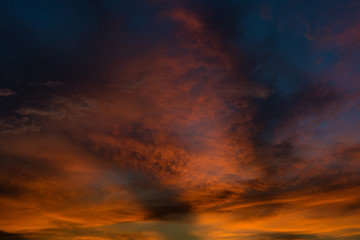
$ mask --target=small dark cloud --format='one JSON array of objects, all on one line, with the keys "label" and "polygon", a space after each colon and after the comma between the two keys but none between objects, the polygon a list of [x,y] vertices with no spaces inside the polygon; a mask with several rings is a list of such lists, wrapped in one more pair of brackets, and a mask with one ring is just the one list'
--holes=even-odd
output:
[{"label": "small dark cloud", "polygon": [[265,144],[260,144],[255,147],[255,155],[253,160],[253,164],[259,166],[268,177],[273,176],[279,175],[283,174],[288,171],[293,171],[296,165],[303,160],[297,156],[298,149],[295,148],[291,140],[285,140],[280,143],[275,145]]},{"label": "small dark cloud", "polygon": [[314,240],[334,240],[337,238],[322,237],[315,234],[308,234],[294,233],[278,232],[274,232],[272,233],[266,233],[258,234],[258,235],[254,237],[254,239],[269,240]]},{"label": "small dark cloud", "polygon": [[86,137],[83,139],[71,135],[70,137],[78,144],[80,144],[91,153],[111,164],[118,169],[141,172],[144,176],[157,182],[164,178],[181,176],[189,160],[189,157],[184,146],[178,141],[175,135],[165,133],[162,129],[149,128],[144,123],[138,122],[123,122],[109,131],[101,133],[110,141],[103,141],[100,139]]},{"label": "small dark cloud", "polygon": [[17,135],[26,133],[30,133],[39,131],[41,128],[32,117],[23,116],[25,117],[11,116],[10,117],[6,117],[2,119],[0,119],[0,135],[10,134],[13,135]]},{"label": "small dark cloud", "polygon": [[348,164],[355,163],[359,160],[360,154],[360,147],[359,145],[353,146],[341,146],[340,144],[340,147],[334,147],[334,150],[332,154],[335,159],[339,161],[337,161],[340,165],[341,163],[344,165]]},{"label": "small dark cloud", "polygon": [[345,205],[341,210],[346,212],[347,213],[351,212],[352,213],[356,212],[360,212],[360,199],[357,199],[357,200]]},{"label": "small dark cloud", "polygon": [[[5,233],[4,238],[1,238],[1,232],[0,235],[0,239],[3,240],[9,239],[10,240],[38,240],[59,239],[59,240],[83,238],[87,239],[98,238],[104,238],[114,240],[119,240],[117,239],[126,240],[144,240],[148,239],[147,235],[142,233],[138,233],[135,231],[124,231],[124,233],[118,232],[110,232],[103,228],[89,227],[80,227],[76,224],[69,224],[69,226],[67,227],[52,228],[36,230],[29,230],[23,234],[19,234]],[[8,238],[5,237],[8,236]]]},{"label": "small dark cloud", "polygon": [[244,221],[249,220],[269,218],[276,216],[280,214],[281,210],[285,209],[289,207],[289,204],[283,203],[270,203],[268,204],[256,204],[252,206],[246,207],[241,207],[232,211],[234,213],[234,217],[239,220]]},{"label": "small dark cloud", "polygon": [[192,211],[192,207],[191,203],[181,200],[179,192],[173,189],[166,187],[154,187],[154,184],[149,184],[148,188],[142,189],[138,189],[135,191],[137,198],[141,203],[144,207],[147,212],[147,218],[151,219],[160,220],[178,220],[188,216]]},{"label": "small dark cloud", "polygon": [[[305,75],[289,66],[287,70],[285,64],[285,69],[279,72],[269,73],[267,70],[261,78],[265,78],[262,83],[270,89],[272,90],[272,94],[267,98],[263,99],[257,99],[253,100],[253,106],[256,110],[252,122],[256,129],[253,133],[253,138],[256,144],[269,143],[273,140],[275,130],[281,128],[281,126],[292,122],[315,113],[318,114],[322,112],[339,98],[335,90],[328,86],[314,84],[311,78]],[[261,70],[255,74],[261,76]]]},{"label": "small dark cloud", "polygon": [[28,240],[28,238],[24,237],[22,234],[12,233],[1,231],[0,232],[0,239],[5,240]]},{"label": "small dark cloud", "polygon": [[337,166],[328,166],[320,174],[316,174],[316,172],[302,172],[292,173],[290,178],[282,175],[285,173],[279,173],[274,177],[266,178],[249,181],[249,186],[242,196],[241,199],[246,202],[257,202],[280,199],[285,196],[302,196],[310,194],[337,193],[335,192],[347,189],[353,189],[360,185],[360,181],[358,177],[358,173],[356,169],[349,169],[345,170]]},{"label": "small dark cloud", "polygon": [[66,116],[66,113],[61,110],[63,109],[52,109],[47,106],[24,106],[26,107],[21,107],[21,108],[17,110],[17,113],[23,116],[28,116],[47,117],[53,119],[63,120]]},{"label": "small dark cloud", "polygon": [[5,88],[0,88],[0,97],[6,97],[16,95],[17,93],[9,89]]},{"label": "small dark cloud", "polygon": [[23,187],[16,183],[15,184],[10,180],[3,180],[0,176],[0,197],[4,197],[7,198],[7,197],[11,198],[15,198],[21,196],[22,193],[26,191],[25,190]]},{"label": "small dark cloud", "polygon": [[56,87],[63,86],[63,83],[59,81],[48,81],[44,82],[37,82],[29,83],[30,86],[41,86],[52,87]]},{"label": "small dark cloud", "polygon": [[159,133],[157,131],[149,128],[147,128],[141,123],[132,123],[130,128],[128,129],[123,129],[119,128],[119,130],[118,134],[114,134],[119,136],[116,137],[120,137],[129,138],[139,142],[147,144],[154,145],[156,144],[154,136]]},{"label": "small dark cloud", "polygon": [[56,167],[54,163],[53,163],[47,159],[40,159],[30,156],[12,155],[0,153],[0,193],[3,197],[16,198],[24,195],[22,194],[27,194],[34,190],[29,183],[41,181],[45,179],[54,178],[62,171]]},{"label": "small dark cloud", "polygon": [[43,117],[58,120],[62,120],[66,118],[71,118],[75,116],[81,116],[85,114],[96,110],[96,104],[95,100],[82,97],[75,99],[68,98],[64,97],[55,96],[46,104],[42,103],[38,104],[28,104],[24,106],[19,108],[16,112],[20,115],[25,116],[30,116]]}]

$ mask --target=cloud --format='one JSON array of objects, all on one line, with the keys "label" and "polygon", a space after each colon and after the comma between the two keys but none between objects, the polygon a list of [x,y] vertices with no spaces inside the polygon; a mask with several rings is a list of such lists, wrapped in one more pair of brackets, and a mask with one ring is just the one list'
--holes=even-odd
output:
[{"label": "cloud", "polygon": [[56,87],[63,86],[63,83],[59,81],[54,81],[48,80],[50,81],[42,82],[37,82],[29,83],[29,85],[34,86],[43,86],[52,87],[50,88]]},{"label": "cloud", "polygon": [[[111,1],[55,2],[51,4],[34,5],[40,15],[37,19],[21,5],[5,4],[7,14],[0,17],[14,25],[4,27],[7,37],[5,46],[15,57],[4,66],[7,81],[20,89],[17,93],[2,88],[0,128],[0,211],[4,217],[0,219],[0,230],[31,239],[73,238],[78,239],[304,239],[312,240],[345,239],[358,235],[359,197],[359,142],[358,135],[359,110],[357,59],[352,52],[358,50],[357,44],[353,45],[355,24],[332,32],[334,38],[321,38],[314,24],[338,26],[335,20],[317,18],[331,5],[290,3],[230,1]],[[36,23],[53,11],[55,6],[56,10],[45,25]],[[56,43],[47,40],[61,34]],[[59,33],[53,32],[52,24],[58,26]]]},{"label": "cloud", "polygon": [[0,236],[2,239],[6,239],[21,240],[26,240],[29,238],[25,238],[22,234],[11,233],[0,231]]},{"label": "cloud", "polygon": [[[263,233],[265,234],[260,234],[258,235],[258,239],[263,239],[270,240],[274,239],[279,240],[295,240],[299,239],[310,240],[330,240],[335,238],[321,237],[320,237],[314,234],[306,234],[288,233]],[[257,239],[256,236],[255,239]]]},{"label": "cloud", "polygon": [[0,88],[0,97],[6,97],[16,95],[17,93],[9,89],[5,88]]},{"label": "cloud", "polygon": [[54,120],[62,120],[66,118],[71,118],[84,116],[90,112],[96,111],[97,107],[96,102],[92,99],[81,97],[74,99],[63,97],[59,97],[55,96],[57,97],[52,98],[49,103],[45,104],[42,103],[38,104],[27,104],[16,109],[16,115],[12,114],[9,116],[3,116],[0,120],[0,134],[6,135],[7,134],[19,135],[21,134],[39,132],[43,127],[42,122],[39,120],[42,118]]},{"label": "cloud", "polygon": [[86,98],[81,97],[77,100],[64,97],[55,97],[51,99],[49,104],[45,105],[44,104],[31,106],[32,105],[20,107],[17,111],[17,113],[23,116],[32,116],[45,117],[58,120],[61,120],[65,118],[70,118],[76,116],[80,116],[87,113],[87,112],[96,110],[96,104],[94,100]]},{"label": "cloud", "polygon": [[12,134],[19,135],[19,134],[35,132],[39,131],[42,128],[36,124],[33,119],[32,119],[28,117],[20,117],[22,118],[14,117],[10,117],[6,118],[0,119],[0,134]]}]

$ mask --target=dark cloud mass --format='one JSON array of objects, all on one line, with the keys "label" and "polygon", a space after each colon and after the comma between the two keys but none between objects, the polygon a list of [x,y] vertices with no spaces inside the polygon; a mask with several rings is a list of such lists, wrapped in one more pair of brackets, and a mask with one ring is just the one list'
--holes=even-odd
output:
[{"label": "dark cloud mass", "polygon": [[21,240],[25,240],[27,239],[21,236],[23,235],[19,234],[14,234],[1,231],[0,232],[0,237],[3,239],[8,239]]},{"label": "dark cloud mass", "polygon": [[360,1],[299,1],[139,0],[133,1],[99,0],[0,0],[0,239],[39,240],[48,239],[105,240],[122,239],[175,240],[179,239],[310,240],[359,240],[360,218],[360,144],[359,25]]}]

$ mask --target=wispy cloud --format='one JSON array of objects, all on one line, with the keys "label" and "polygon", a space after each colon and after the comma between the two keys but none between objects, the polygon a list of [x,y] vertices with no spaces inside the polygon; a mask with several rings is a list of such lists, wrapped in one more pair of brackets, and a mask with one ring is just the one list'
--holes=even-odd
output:
[{"label": "wispy cloud", "polygon": [[0,97],[6,97],[16,95],[17,93],[9,89],[5,88],[0,88]]}]

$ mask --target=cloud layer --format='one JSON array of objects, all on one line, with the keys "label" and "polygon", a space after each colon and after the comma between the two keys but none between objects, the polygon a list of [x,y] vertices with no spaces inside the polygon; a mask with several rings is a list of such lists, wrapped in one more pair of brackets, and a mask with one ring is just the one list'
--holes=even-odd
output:
[{"label": "cloud layer", "polygon": [[266,239],[348,240],[360,237],[360,198],[357,193],[360,189],[360,108],[360,87],[358,81],[358,5],[354,2],[334,1],[330,3],[323,1],[309,3],[286,1],[281,4],[276,1],[132,1],[36,1],[15,0],[0,3],[1,28],[5,33],[0,42],[1,57],[0,110],[0,238],[29,239],[85,239],[100,240],[123,239]]}]

